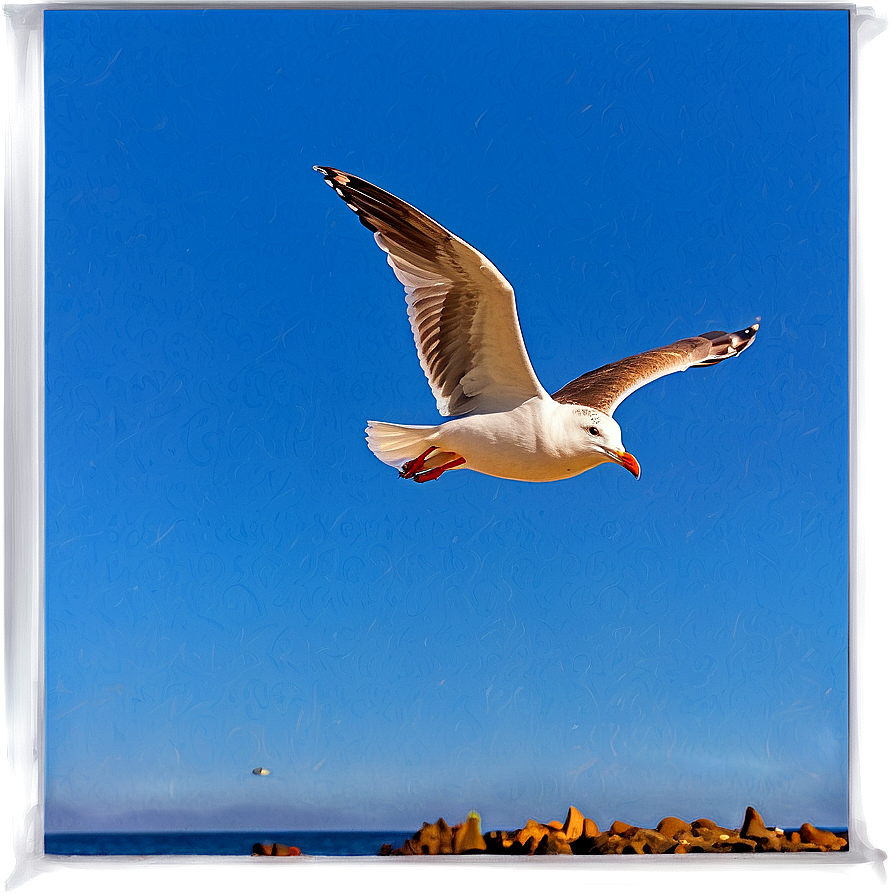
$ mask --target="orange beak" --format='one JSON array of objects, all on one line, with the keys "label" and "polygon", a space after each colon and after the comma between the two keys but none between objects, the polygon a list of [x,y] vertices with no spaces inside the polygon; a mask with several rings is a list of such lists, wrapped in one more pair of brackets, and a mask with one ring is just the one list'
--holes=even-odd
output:
[{"label": "orange beak", "polygon": [[636,458],[631,454],[627,452],[610,452],[618,463],[634,475],[636,479],[640,479],[640,466]]}]

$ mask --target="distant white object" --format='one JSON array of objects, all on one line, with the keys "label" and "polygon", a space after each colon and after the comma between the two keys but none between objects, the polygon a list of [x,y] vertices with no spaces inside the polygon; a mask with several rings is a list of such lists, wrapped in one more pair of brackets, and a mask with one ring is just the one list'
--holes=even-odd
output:
[{"label": "distant white object", "polygon": [[485,256],[414,207],[366,181],[334,168],[315,166],[328,183],[373,234],[406,292],[408,311],[420,360],[442,415],[457,418],[437,426],[405,426],[368,420],[368,446],[381,461],[399,469],[401,478],[422,482],[437,479],[444,471],[465,468],[496,477],[526,481],[551,481],[572,477],[608,461],[616,463],[638,477],[641,469],[635,457],[623,448],[620,429],[612,415],[619,403],[636,389],[662,376],[694,366],[710,366],[740,353],[755,340],[758,323],[737,332],[712,331],[606,365],[578,378],[550,396],[538,381],[523,343],[512,287]]},{"label": "distant white object", "polygon": [[269,769],[262,767],[258,767],[252,770],[253,775],[263,776],[270,775],[271,773]]}]

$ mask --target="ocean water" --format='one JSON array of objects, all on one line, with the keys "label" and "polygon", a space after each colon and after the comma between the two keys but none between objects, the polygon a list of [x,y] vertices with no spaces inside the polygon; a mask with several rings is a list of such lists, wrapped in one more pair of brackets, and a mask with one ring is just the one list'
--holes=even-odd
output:
[{"label": "ocean water", "polygon": [[328,856],[368,856],[377,855],[382,845],[387,842],[398,848],[413,832],[379,831],[287,831],[253,832],[213,832],[57,833],[45,835],[45,853],[51,855],[103,856],[110,855],[251,855],[254,843],[277,843],[298,846],[304,854]]}]

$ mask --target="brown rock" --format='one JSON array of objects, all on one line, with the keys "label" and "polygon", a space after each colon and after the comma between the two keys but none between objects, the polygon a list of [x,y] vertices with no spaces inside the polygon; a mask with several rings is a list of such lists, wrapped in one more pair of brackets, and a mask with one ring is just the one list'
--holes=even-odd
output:
[{"label": "brown rock", "polygon": [[600,842],[600,836],[605,838],[605,834],[594,837],[584,835],[573,841],[569,842],[572,853],[579,855],[585,855],[594,853]]},{"label": "brown rock", "polygon": [[711,844],[712,851],[722,852],[741,851],[755,851],[756,841],[748,840],[740,838],[739,830],[723,828],[710,819],[702,818],[693,822],[691,826],[692,834]]},{"label": "brown rock", "polygon": [[794,842],[790,837],[786,836],[781,839],[781,851],[789,853],[802,851],[804,844],[798,841]]},{"label": "brown rock", "polygon": [[517,842],[521,843],[521,854],[530,855],[535,854],[540,845],[542,840],[545,839],[546,835],[538,836],[533,835],[524,840],[518,841]]},{"label": "brown rock", "polygon": [[269,844],[255,843],[252,848],[252,855],[256,856],[260,855],[265,856],[272,856],[272,846]]},{"label": "brown rock", "polygon": [[554,830],[558,830],[558,831],[563,829],[563,824],[557,820],[552,820],[546,824],[546,827],[550,828]]},{"label": "brown rock", "polygon": [[[506,849],[506,854],[511,855],[526,855],[530,854],[529,850],[526,845],[514,839],[510,839],[509,844]],[[529,842],[532,842],[532,847],[534,850],[535,844],[531,841],[535,839],[531,837]]]},{"label": "brown rock", "polygon": [[419,848],[412,839],[408,839],[401,847],[394,849],[391,854],[397,856],[420,855]]},{"label": "brown rock", "polygon": [[813,844],[827,849],[838,850],[847,845],[847,841],[830,831],[817,829],[808,822],[802,825],[799,831],[799,839],[802,844]]},{"label": "brown rock", "polygon": [[508,854],[512,846],[519,846],[507,831],[491,831],[484,834],[484,841],[486,846],[485,851],[490,854]]},{"label": "brown rock", "polygon": [[485,851],[492,855],[504,855],[519,856],[524,855],[523,844],[513,839],[513,834],[510,834],[506,831],[489,831],[485,836]]},{"label": "brown rock", "polygon": [[445,855],[454,853],[455,849],[455,840],[457,827],[450,827],[444,819],[440,817],[437,823],[438,833],[438,854]]},{"label": "brown rock", "polygon": [[274,856],[297,856],[302,854],[298,847],[285,845],[284,844],[274,843],[270,854]]},{"label": "brown rock", "polygon": [[691,826],[680,818],[672,816],[661,819],[656,829],[661,834],[670,838],[677,839],[682,835],[687,836],[691,831]]},{"label": "brown rock", "polygon": [[453,853],[453,846],[454,832],[441,816],[435,824],[425,824],[412,839],[416,841],[419,847],[418,854],[429,855],[444,855]]},{"label": "brown rock", "polygon": [[399,850],[393,850],[393,854],[400,855],[429,855],[450,854],[453,850],[453,832],[442,817],[435,823],[425,823]]},{"label": "brown rock", "polygon": [[527,822],[526,826],[515,833],[514,839],[523,845],[524,851],[529,854],[533,854],[543,838],[547,836],[552,829],[530,818]]},{"label": "brown rock", "polygon": [[380,849],[377,856],[388,856],[393,854],[393,849],[391,843],[383,843]]},{"label": "brown rock", "polygon": [[721,835],[726,833],[729,835],[738,833],[734,831],[722,830],[712,819],[701,818],[694,821],[690,826],[693,833],[708,839],[718,839]]},{"label": "brown rock", "polygon": [[570,806],[564,823],[562,829],[568,841],[573,841],[579,838],[584,833],[584,818],[581,812],[575,806]]},{"label": "brown rock", "polygon": [[757,845],[755,841],[748,839],[741,838],[738,836],[731,838],[728,842],[731,852],[755,852]]},{"label": "brown rock", "polygon": [[609,830],[611,834],[615,834],[628,837],[634,834],[638,829],[636,826],[633,826],[619,820],[614,821]]},{"label": "brown rock", "polygon": [[740,837],[753,839],[760,838],[766,838],[773,833],[767,829],[763,820],[757,811],[753,807],[748,806],[745,813],[745,817],[740,832]]},{"label": "brown rock", "polygon": [[719,851],[732,852],[755,852],[757,847],[757,842],[754,840],[740,837],[737,831],[723,831],[716,836],[712,837],[704,835],[719,847]]},{"label": "brown rock", "polygon": [[560,830],[553,830],[541,839],[533,853],[536,855],[551,855],[572,854],[572,849],[567,839]]},{"label": "brown rock", "polygon": [[453,853],[458,854],[481,852],[486,852],[486,843],[480,828],[480,816],[475,812],[471,812],[464,822],[453,829]]},{"label": "brown rock", "polygon": [[684,851],[700,853],[711,851],[711,842],[694,835],[693,833],[686,832],[675,841],[679,847],[684,847]]},{"label": "brown rock", "polygon": [[614,855],[622,854],[623,850],[628,843],[628,839],[618,834],[607,832],[604,836],[607,838],[600,850],[601,854],[610,855]]},{"label": "brown rock", "polygon": [[626,853],[631,852],[638,854],[661,854],[675,849],[678,844],[675,840],[655,830],[637,828],[622,851]]},{"label": "brown rock", "polygon": [[583,821],[583,829],[582,836],[593,838],[597,838],[600,834],[599,828],[595,821],[586,817]]},{"label": "brown rock", "polygon": [[[601,834],[594,840],[592,848],[587,852],[591,854],[609,854],[609,843],[611,836],[607,831]],[[617,837],[617,841],[621,839]]]}]

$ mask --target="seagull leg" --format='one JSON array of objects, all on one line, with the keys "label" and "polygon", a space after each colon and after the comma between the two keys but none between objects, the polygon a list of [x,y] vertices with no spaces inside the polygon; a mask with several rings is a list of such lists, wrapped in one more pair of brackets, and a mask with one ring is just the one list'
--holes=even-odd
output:
[{"label": "seagull leg", "polygon": [[446,470],[460,465],[466,463],[465,458],[459,457],[456,459],[426,471],[415,474],[413,478],[415,482],[424,482],[438,479]]},{"label": "seagull leg", "polygon": [[438,450],[436,446],[432,446],[416,458],[403,464],[399,472],[399,477],[407,479],[412,478],[422,470],[426,460],[432,452]]}]

